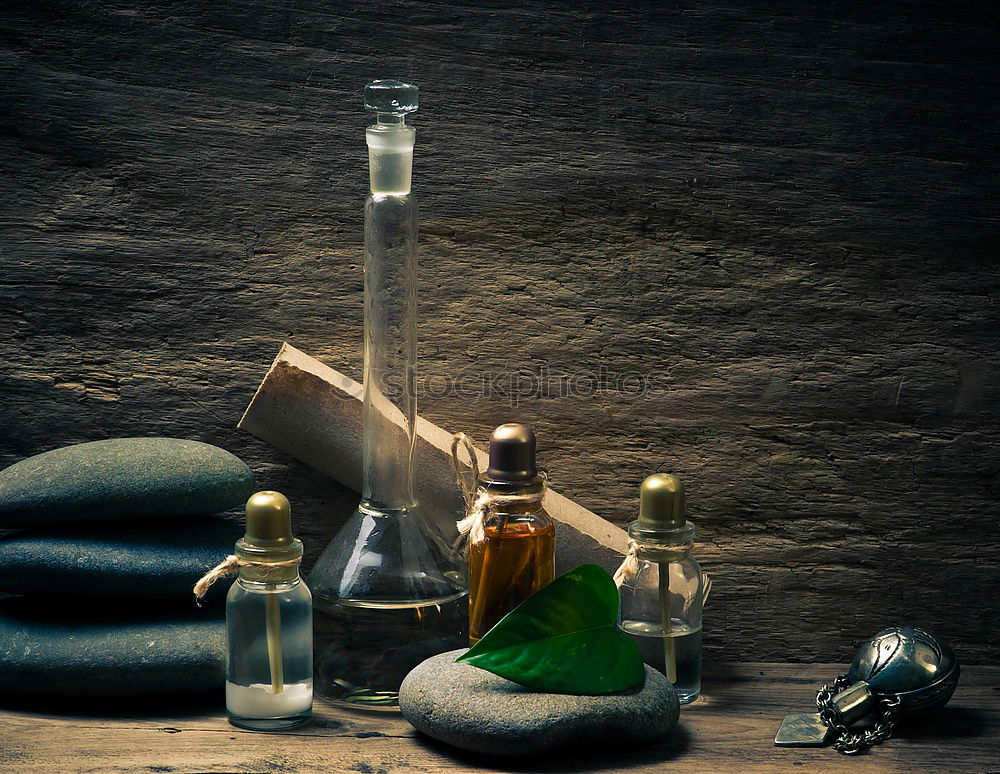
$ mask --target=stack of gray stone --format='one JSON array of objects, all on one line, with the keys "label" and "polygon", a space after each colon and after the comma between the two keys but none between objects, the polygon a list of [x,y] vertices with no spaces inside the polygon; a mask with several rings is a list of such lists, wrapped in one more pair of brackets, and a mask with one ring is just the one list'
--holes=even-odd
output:
[{"label": "stack of gray stone", "polygon": [[192,593],[193,582],[231,551],[243,528],[222,513],[243,504],[254,491],[254,475],[244,462],[220,448],[194,441],[162,438],[125,438],[69,446],[23,460],[0,472],[0,530],[14,530],[0,537],[0,595],[9,595],[0,600],[0,693],[35,694],[120,695],[196,691],[220,686],[224,680],[225,640],[222,597],[229,583],[217,584],[206,606],[197,608]]}]

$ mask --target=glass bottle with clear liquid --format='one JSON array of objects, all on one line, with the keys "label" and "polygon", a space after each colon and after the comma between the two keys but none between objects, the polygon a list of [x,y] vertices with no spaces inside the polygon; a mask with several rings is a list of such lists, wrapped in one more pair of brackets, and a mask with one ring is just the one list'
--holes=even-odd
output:
[{"label": "glass bottle with clear liquid", "polygon": [[[628,531],[633,542],[634,562],[620,584],[620,629],[638,644],[646,663],[666,675],[674,685],[681,705],[693,702],[701,693],[702,643],[702,611],[712,584],[691,554],[696,527],[684,518],[684,488],[678,477],[666,474],[654,474],[645,480],[640,489],[640,513],[638,519],[629,524]],[[627,559],[623,569],[631,563]]]},{"label": "glass bottle with clear liquid", "polygon": [[311,716],[313,689],[312,643],[312,608],[310,591],[299,576],[298,565],[302,555],[302,543],[291,535],[289,501],[279,492],[265,491],[252,496],[246,506],[246,535],[236,542],[236,556],[244,562],[227,596],[226,615],[228,656],[227,661],[226,702],[229,719],[235,725],[253,730],[270,731],[293,728],[307,722]]},{"label": "glass bottle with clear liquid", "polygon": [[417,207],[410,188],[415,131],[404,119],[418,107],[418,87],[403,82],[382,80],[370,83],[364,91],[365,107],[376,114],[376,123],[367,129],[371,193],[365,202],[363,468],[362,500],[351,518],[320,556],[308,579],[314,596],[315,689],[333,701],[359,708],[396,710],[398,688],[407,672],[427,657],[465,645],[467,628],[467,585],[462,562],[449,539],[430,524],[414,495],[413,474],[416,411]]}]

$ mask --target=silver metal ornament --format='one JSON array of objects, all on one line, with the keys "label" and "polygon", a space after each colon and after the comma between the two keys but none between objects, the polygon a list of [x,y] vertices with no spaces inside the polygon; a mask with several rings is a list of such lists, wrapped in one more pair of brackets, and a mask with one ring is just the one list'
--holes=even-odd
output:
[{"label": "silver metal ornament", "polygon": [[[949,646],[921,628],[892,627],[878,632],[858,649],[849,672],[819,690],[816,701],[819,712],[786,716],[775,738],[775,746],[822,746],[835,736],[834,748],[845,754],[861,753],[891,736],[898,713],[942,707],[953,694],[958,682],[960,670],[956,657]],[[871,729],[856,734],[848,727],[860,719],[873,714],[876,721]]]},{"label": "silver metal ornament", "polygon": [[899,711],[911,711],[942,706],[950,699],[957,685],[960,671],[958,662],[951,648],[922,628],[892,627],[880,631],[859,648],[847,676],[852,683],[865,682],[871,691],[881,696],[892,696],[899,699]]}]

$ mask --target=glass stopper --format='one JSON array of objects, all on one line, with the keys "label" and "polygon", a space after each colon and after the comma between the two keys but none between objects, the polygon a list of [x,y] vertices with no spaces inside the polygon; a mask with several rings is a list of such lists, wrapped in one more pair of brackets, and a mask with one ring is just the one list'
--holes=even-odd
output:
[{"label": "glass stopper", "polygon": [[415,85],[394,80],[379,79],[367,84],[364,90],[364,103],[367,110],[377,113],[379,121],[393,123],[403,121],[406,114],[416,111],[419,105],[419,88]]}]

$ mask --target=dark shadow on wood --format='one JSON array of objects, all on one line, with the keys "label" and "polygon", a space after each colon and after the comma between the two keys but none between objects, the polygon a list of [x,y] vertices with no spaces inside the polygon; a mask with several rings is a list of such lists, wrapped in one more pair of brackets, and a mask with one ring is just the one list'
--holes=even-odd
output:
[{"label": "dark shadow on wood", "polygon": [[[791,685],[804,684],[811,684],[816,681],[812,678],[795,676],[784,673],[769,673],[768,669],[761,667],[751,671],[743,664],[735,662],[705,662],[703,669],[703,694],[712,695],[711,688],[713,684],[754,683],[762,681],[786,683]],[[836,675],[832,673],[829,680],[833,680]]]},{"label": "dark shadow on wood", "polygon": [[111,718],[169,718],[216,717],[225,710],[222,686],[209,691],[167,695],[113,696],[65,696],[54,694],[41,696],[6,693],[0,693],[0,708],[23,713],[52,716]]},{"label": "dark shadow on wood", "polygon": [[681,757],[690,748],[691,736],[681,724],[670,733],[669,741],[642,747],[618,744],[582,746],[573,747],[571,753],[564,749],[544,754],[524,757],[507,757],[461,750],[420,733],[414,739],[415,743],[469,767],[523,773],[617,771],[654,765]]},{"label": "dark shadow on wood", "polygon": [[991,727],[982,708],[961,706],[947,707],[927,713],[918,713],[902,716],[894,732],[894,737],[905,739],[915,744],[934,743],[953,738],[974,738],[997,732]]}]

